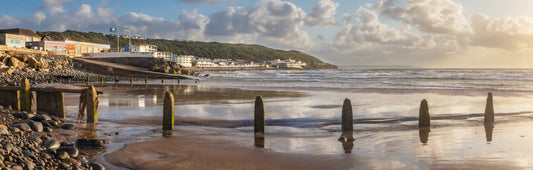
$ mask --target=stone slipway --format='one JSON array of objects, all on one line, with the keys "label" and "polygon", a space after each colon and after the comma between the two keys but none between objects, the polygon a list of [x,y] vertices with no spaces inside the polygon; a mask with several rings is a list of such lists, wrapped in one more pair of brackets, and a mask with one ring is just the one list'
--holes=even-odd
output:
[{"label": "stone slipway", "polygon": [[145,77],[154,78],[175,79],[198,79],[198,78],[191,76],[172,74],[163,73],[150,71],[146,68],[132,66],[114,63],[80,58],[72,58],[72,60],[77,62],[81,64],[86,69],[97,73],[109,75],[123,76],[134,77]]}]

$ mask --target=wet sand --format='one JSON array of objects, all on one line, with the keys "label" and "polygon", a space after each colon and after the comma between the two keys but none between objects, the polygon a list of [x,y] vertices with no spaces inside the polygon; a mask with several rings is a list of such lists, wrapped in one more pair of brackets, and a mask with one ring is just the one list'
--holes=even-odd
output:
[{"label": "wet sand", "polygon": [[128,144],[123,148],[106,156],[107,160],[112,163],[132,169],[347,169],[356,165],[359,161],[352,162],[352,160],[348,161],[341,156],[336,157],[301,154],[291,154],[271,152],[256,148],[252,148],[240,146],[231,140],[211,140],[203,138],[191,137],[166,137],[148,141]]},{"label": "wet sand", "polygon": [[[176,118],[174,136],[167,138],[161,137],[160,127],[161,121],[161,97],[164,86],[153,88],[133,85],[133,88],[115,87],[105,92],[101,99],[100,121],[105,122],[109,127],[99,125],[98,134],[116,131],[121,135],[109,137],[116,146],[105,154],[106,160],[115,165],[136,169],[351,169],[520,169],[533,167],[533,149],[529,148],[533,139],[528,134],[533,134],[533,125],[528,124],[533,119],[528,103],[532,101],[530,93],[495,93],[496,124],[494,128],[483,128],[482,117],[486,97],[484,92],[452,93],[413,92],[351,93],[312,91],[295,92],[216,88],[203,86],[191,86],[171,87],[178,98],[176,102]],[[255,94],[261,94],[270,97],[265,98],[267,117],[266,138],[262,148],[255,147],[252,124],[250,113],[253,108],[253,99]],[[339,121],[341,102],[346,97],[351,98],[354,105],[355,131],[353,143],[344,143],[336,141],[341,135]],[[424,98],[428,99],[433,120],[432,127],[429,131],[418,130],[416,117],[420,100]],[[352,151],[348,155],[346,149]],[[492,141],[487,141],[489,135]]]}]

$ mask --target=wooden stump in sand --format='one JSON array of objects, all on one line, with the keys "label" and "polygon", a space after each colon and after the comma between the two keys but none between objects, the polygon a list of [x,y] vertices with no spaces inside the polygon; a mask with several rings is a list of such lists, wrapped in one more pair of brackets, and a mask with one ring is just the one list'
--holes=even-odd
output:
[{"label": "wooden stump in sand", "polygon": [[346,98],[343,103],[342,113],[341,118],[342,119],[341,121],[342,131],[344,132],[353,131],[353,125],[354,123],[353,118],[353,114],[352,107],[350,99]]},{"label": "wooden stump in sand", "polygon": [[257,138],[264,138],[265,126],[265,112],[263,102],[263,100],[261,96],[257,96],[255,101],[254,116],[254,137]]},{"label": "wooden stump in sand", "polygon": [[489,92],[487,97],[486,108],[485,107],[484,122],[485,124],[489,124],[494,123],[494,113],[493,102],[493,98],[492,93]]},{"label": "wooden stump in sand", "polygon": [[98,96],[96,89],[91,85],[88,90],[86,97],[87,107],[87,124],[93,124],[97,123],[98,111]]},{"label": "wooden stump in sand", "polygon": [[31,112],[32,102],[31,104],[32,98],[32,94],[29,81],[28,79],[24,77],[21,81],[20,90],[20,101],[21,99],[20,106],[22,111],[24,111]]},{"label": "wooden stump in sand", "polygon": [[430,125],[430,117],[428,104],[426,100],[424,98],[421,102],[420,106],[419,115],[419,127],[429,127]]},{"label": "wooden stump in sand", "polygon": [[163,135],[171,135],[174,125],[174,99],[173,95],[169,90],[165,91],[164,101],[163,112]]},{"label": "wooden stump in sand", "polygon": [[59,91],[54,92],[52,91],[36,91],[36,99],[37,111],[40,111],[49,113],[49,114],[57,116],[59,118],[65,118],[64,99],[64,97],[63,92]]}]

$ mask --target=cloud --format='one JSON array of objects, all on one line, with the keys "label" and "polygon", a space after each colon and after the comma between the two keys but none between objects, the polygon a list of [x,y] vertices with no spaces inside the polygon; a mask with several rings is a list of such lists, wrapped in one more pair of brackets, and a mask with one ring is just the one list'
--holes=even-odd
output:
[{"label": "cloud", "polygon": [[223,1],[229,2],[236,1],[238,0],[177,0],[179,1],[188,3],[192,4],[205,3],[217,3]]},{"label": "cloud", "polygon": [[223,11],[210,15],[210,21],[207,25],[205,35],[217,40],[222,40],[235,42],[258,43],[270,45],[279,48],[308,48],[312,47],[311,41],[306,32],[300,30],[306,19],[306,13],[300,8],[291,3],[277,0],[262,0],[257,6],[249,7],[230,7]]},{"label": "cloud", "polygon": [[469,32],[471,31],[467,20],[463,15],[463,7],[460,3],[456,3],[451,0],[408,0],[405,2],[405,6],[396,6],[396,0],[385,0],[387,1],[382,1],[376,4],[375,8],[380,14],[388,16],[394,19],[402,21],[402,22],[416,26],[418,30],[424,33],[439,34],[455,34]]},{"label": "cloud", "polygon": [[[360,24],[353,26],[350,22],[346,22],[341,31],[336,34],[334,43],[333,44],[333,49],[346,52],[352,52],[370,48],[377,48],[386,45],[407,48],[413,48],[421,44],[421,39],[416,35],[405,31],[397,30],[385,24],[381,23],[378,19],[378,14],[374,11],[361,7],[357,11],[357,20]],[[348,21],[350,17],[345,15],[344,17]]]},{"label": "cloud", "polygon": [[307,19],[306,23],[310,26],[317,27],[334,26],[338,26],[339,24],[336,20],[335,22],[334,16],[336,12],[336,10],[339,5],[339,4],[334,2],[330,0],[320,0],[312,9],[312,10]]},{"label": "cloud", "polygon": [[21,22],[17,19],[13,17],[6,15],[4,15],[0,17],[0,28],[3,27],[5,28],[10,27],[17,27]]},{"label": "cloud", "polygon": [[43,9],[48,10],[52,16],[53,15],[60,13],[64,13],[65,11],[63,7],[63,4],[73,1],[71,0],[43,0],[40,8]]},{"label": "cloud", "polygon": [[477,14],[470,17],[471,21],[472,28],[475,33],[472,43],[474,45],[493,48],[500,48],[504,49],[513,50],[525,48],[529,48],[533,47],[533,23],[524,17],[510,17],[510,16],[499,18],[494,18],[492,19],[487,16],[481,14]]}]

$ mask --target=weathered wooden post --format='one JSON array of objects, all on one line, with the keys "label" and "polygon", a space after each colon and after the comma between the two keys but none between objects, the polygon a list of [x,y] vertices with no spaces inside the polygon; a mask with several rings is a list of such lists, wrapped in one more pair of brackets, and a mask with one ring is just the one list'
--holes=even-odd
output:
[{"label": "weathered wooden post", "polygon": [[161,83],[163,84],[164,83],[164,79],[162,77],[161,79]]},{"label": "weathered wooden post", "polygon": [[352,107],[350,99],[346,98],[344,101],[342,110],[341,121],[341,127],[343,132],[349,131],[353,131],[353,125],[354,123],[353,118],[353,114]]},{"label": "weathered wooden post", "polygon": [[174,126],[174,97],[172,93],[168,90],[167,91],[166,89],[164,98],[163,115],[163,135],[165,136],[172,135],[172,131]]},{"label": "weathered wooden post", "polygon": [[145,77],[145,84],[149,83],[148,82],[148,79],[146,75]]},{"label": "weathered wooden post", "polygon": [[484,119],[484,123],[487,124],[494,123],[494,115],[493,100],[493,96],[491,92],[489,92],[487,98],[486,106],[485,110]]},{"label": "weathered wooden post", "polygon": [[130,84],[134,83],[133,82],[133,78],[131,76],[130,78]]},{"label": "weathered wooden post", "polygon": [[430,117],[428,104],[426,100],[424,98],[421,102],[419,112],[419,127],[429,127],[430,125]]},{"label": "weathered wooden post", "polygon": [[96,89],[91,85],[88,90],[86,97],[87,107],[87,124],[93,124],[97,123],[98,115],[98,95]]},{"label": "weathered wooden post", "polygon": [[0,96],[3,96],[1,97],[0,98],[0,105],[3,106],[7,107],[11,106],[12,108],[13,109],[20,110],[20,101],[19,103],[20,98],[19,91],[17,90],[0,89]]},{"label": "weathered wooden post", "polygon": [[37,111],[42,111],[56,116],[59,118],[65,118],[64,101],[64,97],[63,92],[59,91],[53,91],[53,89],[49,89],[51,90],[37,90],[36,93],[36,99]]},{"label": "weathered wooden post", "polygon": [[87,77],[87,83],[89,86],[90,82],[90,77]]},{"label": "weathered wooden post", "polygon": [[181,82],[179,77],[178,80],[178,84],[182,83]]},{"label": "weathered wooden post", "polygon": [[105,78],[101,77],[101,82],[102,86],[104,83],[104,79]]},{"label": "weathered wooden post", "polygon": [[115,83],[118,83],[119,82],[119,78],[117,77],[115,77]]},{"label": "weathered wooden post", "polygon": [[254,137],[257,138],[264,138],[265,126],[265,112],[264,107],[263,100],[261,96],[257,96],[255,101],[254,116]]},{"label": "weathered wooden post", "polygon": [[20,95],[21,103],[20,101],[21,110],[24,111],[31,112],[32,102],[31,104],[32,98],[32,94],[29,81],[28,79],[24,77],[21,81],[20,90]]}]

